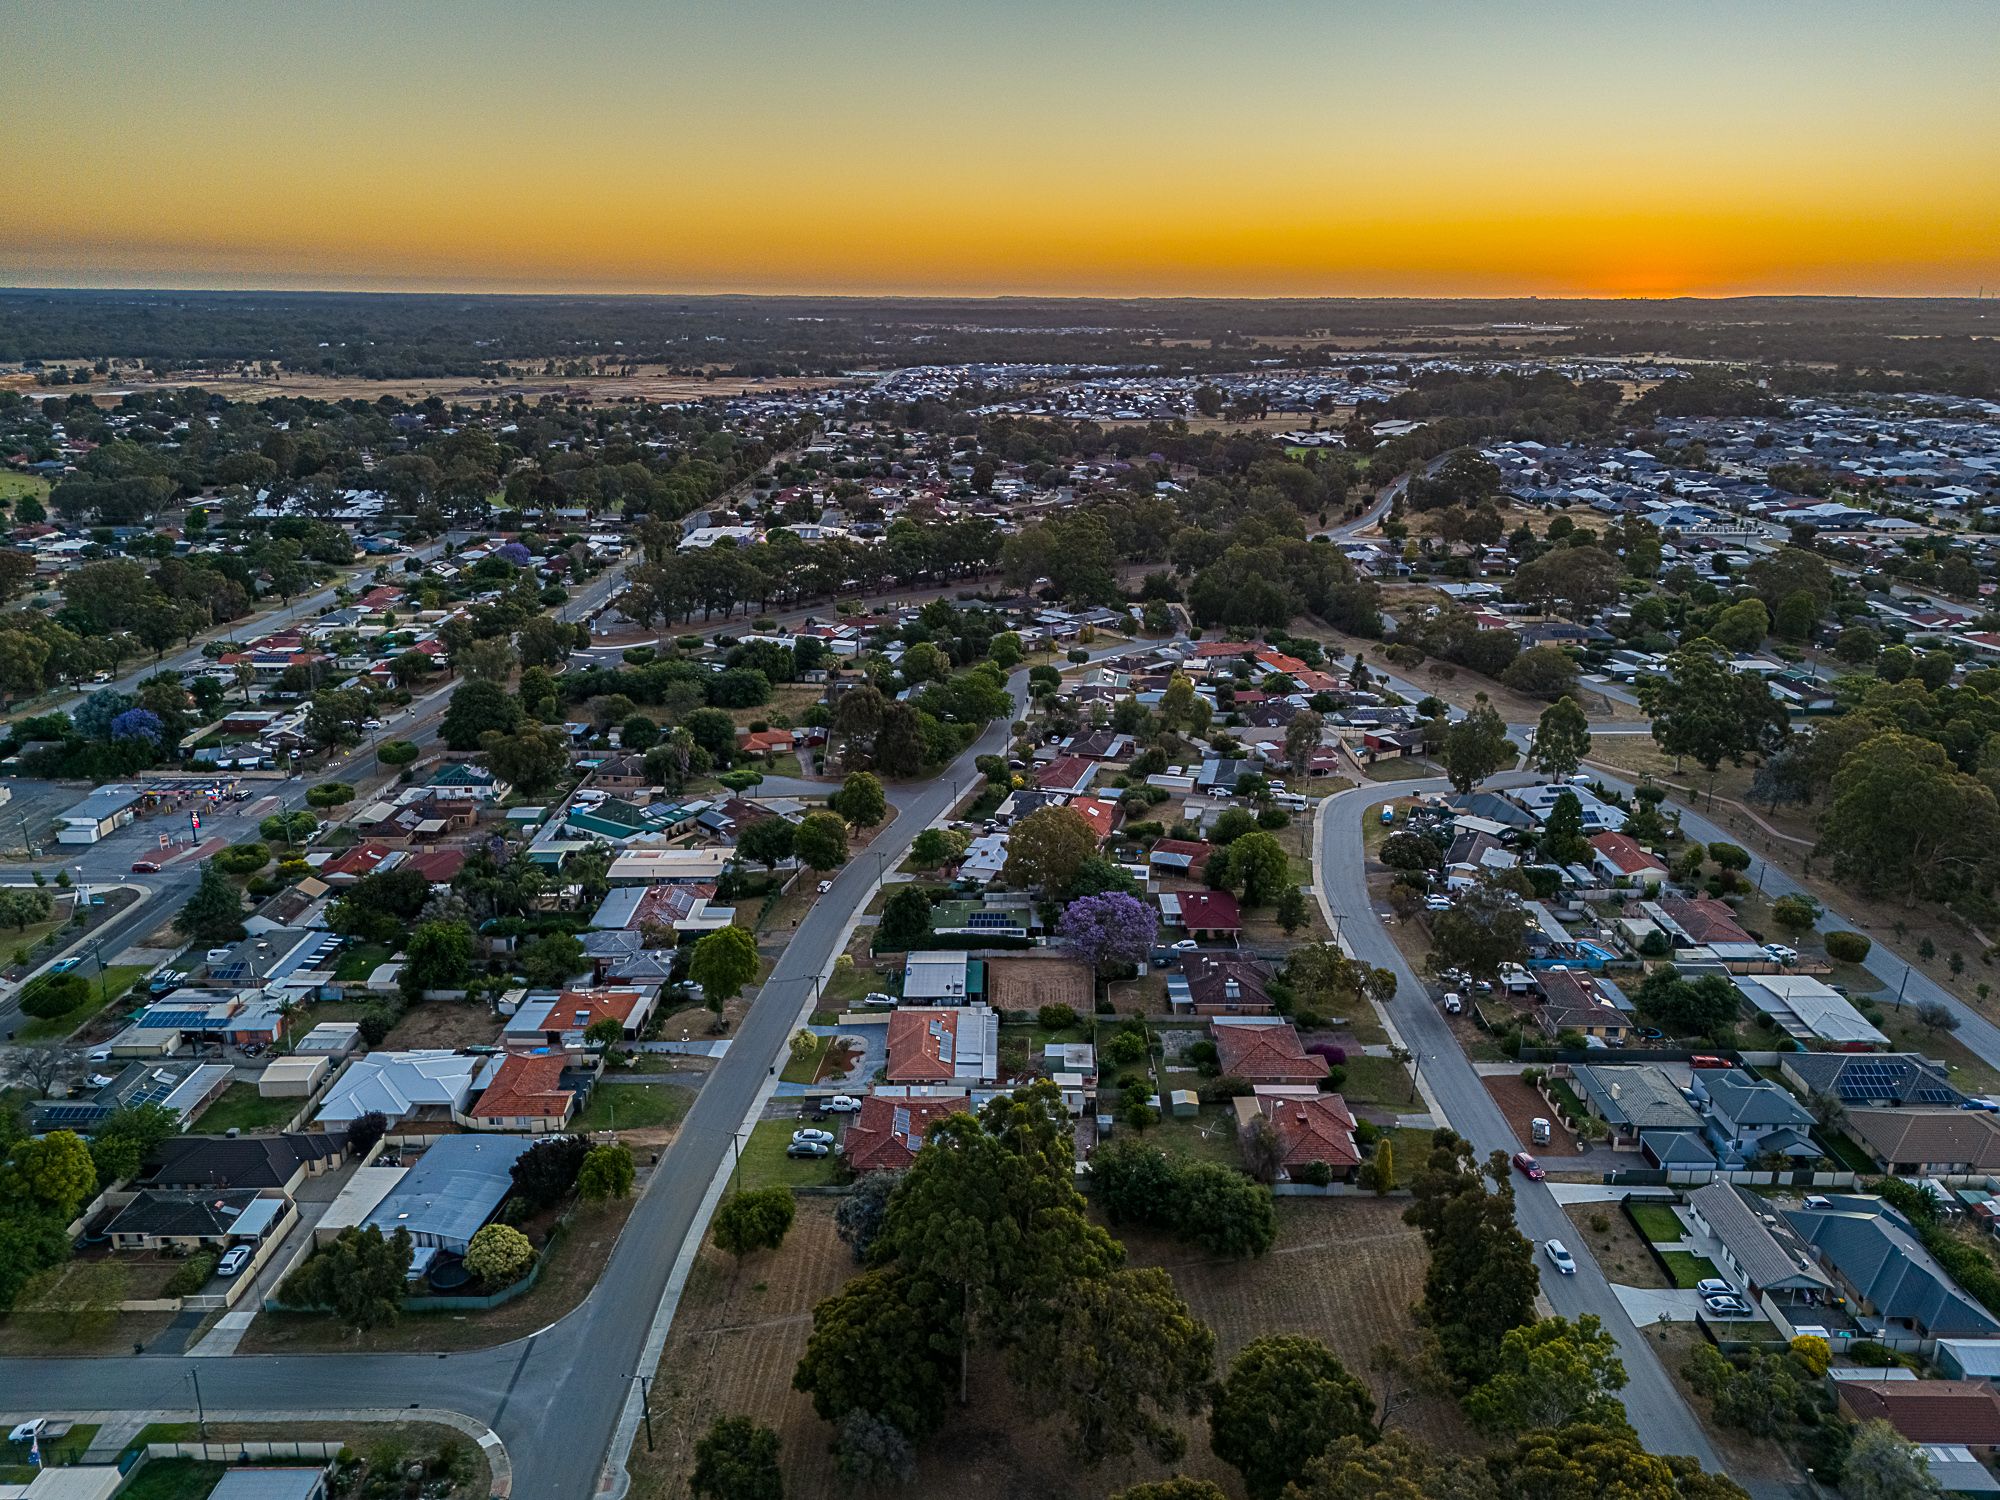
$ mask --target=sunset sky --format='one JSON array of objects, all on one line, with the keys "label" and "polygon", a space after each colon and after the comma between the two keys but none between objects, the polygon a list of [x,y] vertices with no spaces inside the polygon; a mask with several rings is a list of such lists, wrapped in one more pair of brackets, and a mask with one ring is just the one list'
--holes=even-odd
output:
[{"label": "sunset sky", "polygon": [[2000,284],[2000,23],[1984,1],[1469,3],[1446,0],[1060,0],[653,0],[98,3],[94,0],[0,0],[0,144],[9,208],[0,218],[0,284],[564,290],[1293,295],[1967,293]]}]

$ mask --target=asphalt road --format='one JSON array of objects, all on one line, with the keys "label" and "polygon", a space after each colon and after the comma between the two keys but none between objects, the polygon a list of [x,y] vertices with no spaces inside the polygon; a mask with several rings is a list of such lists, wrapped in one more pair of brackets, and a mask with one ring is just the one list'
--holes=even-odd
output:
[{"label": "asphalt road", "polygon": [[[1449,791],[1449,782],[1440,779],[1358,787],[1326,799],[1320,810],[1321,858],[1317,874],[1329,905],[1340,918],[1340,935],[1355,956],[1396,973],[1400,984],[1388,1011],[1404,1042],[1418,1060],[1420,1075],[1450,1123],[1482,1156],[1496,1149],[1510,1155],[1523,1149],[1434,1002],[1383,925],[1367,893],[1362,814],[1366,806],[1389,797]],[[1536,1243],[1543,1291],[1554,1313],[1571,1318],[1593,1313],[1618,1340],[1629,1381],[1622,1394],[1631,1422],[1650,1452],[1695,1455],[1708,1470],[1721,1471],[1720,1462],[1694,1414],[1622,1307],[1567,1216],[1544,1185],[1513,1176],[1517,1220],[1523,1234]],[[1540,1251],[1542,1241],[1561,1238],[1578,1263],[1575,1276],[1558,1276]],[[1488,785],[1520,784],[1537,777],[1494,777]]]}]

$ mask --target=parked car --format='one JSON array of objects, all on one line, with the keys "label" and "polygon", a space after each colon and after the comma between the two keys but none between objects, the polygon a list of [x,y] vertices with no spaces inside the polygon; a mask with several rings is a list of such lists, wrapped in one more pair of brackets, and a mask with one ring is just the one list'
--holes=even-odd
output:
[{"label": "parked car", "polygon": [[1711,1313],[1719,1317],[1734,1319],[1754,1317],[1753,1309],[1739,1298],[1715,1297],[1704,1299],[1706,1306]]},{"label": "parked car", "polygon": [[897,1002],[895,996],[887,993],[879,992],[868,992],[863,998],[863,1004],[874,1006],[894,1006]]},{"label": "parked car", "polygon": [[1798,957],[1797,950],[1782,944],[1768,943],[1763,946],[1764,953],[1774,961],[1787,965],[1794,963]]},{"label": "parked car", "polygon": [[1534,1117],[1531,1121],[1531,1141],[1533,1145],[1543,1146],[1550,1145],[1552,1138],[1552,1129],[1550,1121],[1544,1117]]},{"label": "parked car", "polygon": [[835,1113],[849,1113],[858,1112],[862,1107],[862,1101],[856,1097],[844,1095],[836,1095],[825,1101],[825,1109]]},{"label": "parked car", "polygon": [[14,1443],[31,1443],[49,1423],[50,1419],[46,1417],[37,1417],[14,1426],[8,1433],[8,1441]]},{"label": "parked car", "polygon": [[1735,1297],[1738,1291],[1730,1282],[1717,1278],[1708,1278],[1698,1282],[1695,1290],[1704,1297],[1713,1296]]},{"label": "parked car", "polygon": [[794,1144],[812,1142],[830,1145],[835,1140],[831,1132],[811,1127],[803,1127],[793,1133],[792,1140]]},{"label": "parked car", "polygon": [[229,1277],[238,1274],[250,1261],[252,1252],[249,1247],[239,1245],[231,1248],[221,1258],[217,1267],[217,1272],[220,1276]]},{"label": "parked car", "polygon": [[1424,903],[1424,909],[1431,912],[1446,912],[1452,910],[1454,903],[1451,898],[1440,895],[1433,895],[1425,898]]},{"label": "parked car", "polygon": [[1457,992],[1447,992],[1443,998],[1443,1008],[1446,1013],[1455,1015],[1461,1013],[1463,1009],[1462,997]]},{"label": "parked car", "polygon": [[1534,1181],[1544,1180],[1547,1174],[1531,1153],[1524,1151],[1515,1154],[1512,1165],[1527,1178]]},{"label": "parked car", "polygon": [[143,859],[134,862],[131,866],[131,872],[145,874],[161,873],[162,866],[154,860]]},{"label": "parked car", "polygon": [[824,1158],[831,1154],[832,1147],[827,1142],[795,1140],[787,1146],[786,1156],[796,1158]]},{"label": "parked car", "polygon": [[1576,1263],[1564,1244],[1558,1239],[1549,1239],[1544,1245],[1545,1254],[1558,1273],[1565,1275],[1574,1275],[1576,1271]]},{"label": "parked car", "polygon": [[822,880],[817,883],[817,894],[825,894],[831,891],[832,885],[832,880]]},{"label": "parked car", "polygon": [[1200,945],[1195,939],[1185,938],[1176,941],[1170,945],[1172,951],[1184,952],[1198,950]]}]

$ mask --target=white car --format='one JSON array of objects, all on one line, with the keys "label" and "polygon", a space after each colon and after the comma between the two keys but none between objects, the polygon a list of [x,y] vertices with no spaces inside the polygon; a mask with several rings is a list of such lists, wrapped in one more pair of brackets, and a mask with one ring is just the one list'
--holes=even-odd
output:
[{"label": "white car", "polygon": [[824,1107],[832,1113],[856,1113],[862,1108],[862,1101],[856,1097],[844,1095],[836,1095],[824,1101]]},{"label": "white car", "polygon": [[42,1416],[19,1424],[12,1428],[8,1435],[8,1441],[14,1443],[30,1443],[48,1424],[50,1419]]},{"label": "white car", "polygon": [[810,1142],[829,1145],[834,1141],[834,1137],[830,1132],[810,1127],[804,1127],[793,1132],[792,1143],[797,1144]]},{"label": "white car", "polygon": [[1454,903],[1450,898],[1442,896],[1430,896],[1425,898],[1424,907],[1427,911],[1436,912],[1446,912],[1452,910]]},{"label": "white car", "polygon": [[1797,950],[1780,944],[1772,943],[1764,945],[1763,951],[1768,957],[1777,962],[1788,965],[1796,961],[1798,957]]},{"label": "white car", "polygon": [[817,894],[827,894],[832,888],[832,880],[820,880],[817,885]]},{"label": "white car", "polygon": [[251,1251],[249,1247],[239,1245],[231,1248],[221,1258],[216,1269],[220,1276],[229,1277],[236,1275],[248,1264],[251,1258]]},{"label": "white car", "polygon": [[897,1002],[896,997],[885,992],[868,992],[863,998],[863,1004],[874,1006],[894,1006]]},{"label": "white car", "polygon": [[1548,1259],[1559,1273],[1565,1275],[1576,1275],[1576,1263],[1564,1244],[1558,1238],[1546,1241],[1543,1248]]},{"label": "white car", "polygon": [[1451,992],[1444,995],[1443,1000],[1443,1008],[1446,1013],[1455,1015],[1461,1013],[1463,1008],[1462,998],[1457,992]]},{"label": "white car", "polygon": [[1171,946],[1171,951],[1185,952],[1198,950],[1200,945],[1196,940],[1188,938],[1175,941]]},{"label": "white car", "polygon": [[1703,1302],[1712,1312],[1725,1315],[1741,1315],[1750,1313],[1748,1305],[1741,1298],[1732,1295],[1711,1295],[1703,1297]]}]

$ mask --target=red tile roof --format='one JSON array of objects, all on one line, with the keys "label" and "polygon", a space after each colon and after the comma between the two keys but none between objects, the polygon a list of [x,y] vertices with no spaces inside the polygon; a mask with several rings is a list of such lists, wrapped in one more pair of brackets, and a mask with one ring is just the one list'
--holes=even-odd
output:
[{"label": "red tile roof", "polygon": [[892,1082],[928,1082],[947,1081],[954,1077],[958,1014],[954,1009],[900,1009],[890,1015],[887,1039],[887,1079]]},{"label": "red tile roof", "polygon": [[1178,898],[1183,924],[1188,931],[1240,931],[1242,924],[1237,898],[1228,892],[1203,891],[1181,893]]},{"label": "red tile roof", "polygon": [[358,880],[371,874],[392,851],[387,845],[375,842],[365,842],[328,860],[318,871],[321,878],[329,879],[346,878]]},{"label": "red tile roof", "polygon": [[1036,786],[1046,790],[1067,790],[1087,785],[1095,770],[1096,762],[1082,756],[1065,756],[1050,762],[1036,774]]},{"label": "red tile roof", "polygon": [[1222,1076],[1239,1077],[1251,1083],[1312,1083],[1328,1074],[1327,1059],[1305,1052],[1295,1029],[1289,1024],[1216,1024],[1211,1027],[1217,1046]]},{"label": "red tile roof", "polygon": [[970,1108],[966,1098],[888,1098],[871,1095],[863,1100],[861,1110],[850,1123],[842,1137],[842,1152],[853,1171],[901,1170],[910,1166],[931,1122]]},{"label": "red tile roof", "polygon": [[1916,1381],[1840,1381],[1838,1387],[1840,1400],[1859,1421],[1884,1420],[1913,1443],[1977,1446],[2000,1446],[2000,1396],[1983,1380],[1920,1380]]},{"label": "red tile roof", "polygon": [[1692,941],[1698,943],[1748,943],[1754,940],[1736,921],[1734,911],[1725,903],[1712,897],[1702,896],[1693,898],[1663,897],[1659,903],[1661,911],[1679,925]]},{"label": "red tile roof", "polygon": [[1205,642],[1196,644],[1195,656],[1199,659],[1235,657],[1254,654],[1259,648],[1253,643],[1241,642]]},{"label": "red tile roof", "polygon": [[465,864],[468,852],[463,848],[451,847],[410,853],[399,867],[417,870],[432,885],[448,884]]},{"label": "red tile roof", "polygon": [[1605,832],[1592,837],[1587,841],[1594,850],[1624,875],[1635,875],[1648,871],[1664,871],[1666,867],[1663,861],[1645,851],[1635,840],[1621,833]]},{"label": "red tile roof", "polygon": [[1277,1134],[1283,1151],[1282,1162],[1289,1169],[1321,1162],[1339,1173],[1359,1165],[1360,1155],[1354,1139],[1355,1121],[1343,1098],[1336,1094],[1323,1094],[1308,1098],[1259,1098],[1258,1106]]},{"label": "red tile roof", "polygon": [[576,1102],[573,1092],[560,1086],[565,1063],[560,1053],[511,1054],[503,1059],[493,1078],[469,1114],[475,1119],[545,1119],[566,1124]]},{"label": "red tile roof", "polygon": [[1118,803],[1106,799],[1091,797],[1079,797],[1071,800],[1067,805],[1085,818],[1089,822],[1094,833],[1100,841],[1112,832],[1118,813]]}]

